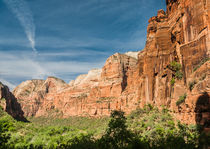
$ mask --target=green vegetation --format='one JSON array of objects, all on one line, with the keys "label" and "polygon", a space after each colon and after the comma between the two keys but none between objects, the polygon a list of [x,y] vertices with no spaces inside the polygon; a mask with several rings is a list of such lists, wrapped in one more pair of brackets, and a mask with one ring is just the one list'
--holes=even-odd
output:
[{"label": "green vegetation", "polygon": [[171,70],[176,72],[181,70],[182,67],[181,64],[175,61],[172,61],[169,66],[169,67]]},{"label": "green vegetation", "polygon": [[175,79],[181,80],[183,78],[183,74],[181,70],[182,66],[181,64],[175,61],[172,61],[169,66],[169,69],[172,70],[173,74],[173,76],[170,83],[173,87],[175,83],[176,82]]},{"label": "green vegetation", "polygon": [[170,83],[173,87],[175,83],[175,78],[173,76],[170,82]]},{"label": "green vegetation", "polygon": [[175,77],[179,80],[181,80],[183,77],[183,73],[181,71],[177,71],[175,74]]},{"label": "green vegetation", "polygon": [[2,148],[2,149],[7,147],[8,146],[7,144],[11,136],[11,134],[9,132],[13,130],[13,119],[5,113],[1,107],[0,108],[0,148]]},{"label": "green vegetation", "polygon": [[126,117],[122,111],[112,111],[110,118],[106,117],[102,118],[72,117],[67,119],[39,118],[30,118],[31,123],[18,122],[11,118],[11,117],[1,110],[0,121],[0,148],[28,148],[32,149],[37,148],[56,148],[63,149],[67,148],[74,149],[134,149],[138,148],[145,149],[180,149],[187,148],[191,149],[196,148],[200,148],[208,142],[205,136],[202,139],[196,126],[188,126],[174,121],[168,109],[164,108],[160,110],[150,105],[146,105],[143,109],[138,109]]},{"label": "green vegetation", "polygon": [[179,99],[176,103],[177,107],[178,106],[183,103],[184,103],[187,96],[186,92],[184,95],[179,97]]},{"label": "green vegetation", "polygon": [[194,87],[194,86],[197,82],[194,80],[188,83],[190,84],[187,86],[189,86],[189,90],[192,91]]},{"label": "green vegetation", "polygon": [[112,102],[110,101],[116,97],[100,97],[99,100],[96,101],[96,103],[100,103],[105,101],[108,102]]},{"label": "green vegetation", "polygon": [[210,58],[204,58],[195,68],[194,66],[193,72],[194,72],[198,69],[206,62],[210,60]]},{"label": "green vegetation", "polygon": [[6,101],[6,99],[5,98],[1,98],[0,101]]}]

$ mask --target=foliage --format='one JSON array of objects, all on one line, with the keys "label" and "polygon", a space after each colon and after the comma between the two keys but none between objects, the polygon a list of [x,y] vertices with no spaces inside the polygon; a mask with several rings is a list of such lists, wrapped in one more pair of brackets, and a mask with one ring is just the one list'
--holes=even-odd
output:
[{"label": "foliage", "polygon": [[175,83],[175,78],[173,76],[170,82],[170,83],[173,87]]},{"label": "foliage", "polygon": [[205,58],[202,60],[201,61],[195,68],[194,66],[193,72],[194,72],[198,69],[206,62],[210,60],[210,58]]},{"label": "foliage", "polygon": [[181,70],[181,66],[182,68],[181,64],[175,61],[172,61],[169,66],[169,67],[171,70],[176,72]]},{"label": "foliage", "polygon": [[179,99],[176,103],[177,107],[178,106],[184,102],[185,102],[185,100],[187,96],[186,92],[184,95],[179,97]]},{"label": "foliage", "polygon": [[1,98],[0,100],[3,101],[7,100],[5,98]]},{"label": "foliage", "polygon": [[108,127],[104,136],[100,139],[99,144],[100,147],[104,149],[119,149],[126,148],[132,141],[132,133],[129,131],[128,131],[126,123],[126,117],[124,116],[124,112],[120,111],[112,111],[111,114],[111,119],[109,122]]},{"label": "foliage", "polygon": [[[105,118],[98,118],[98,119],[83,117],[71,117],[67,119],[61,119],[47,118],[41,117],[39,118],[27,118],[32,122],[30,123],[16,122],[15,126],[17,131],[13,132],[9,141],[11,148],[30,148],[28,147],[35,148],[55,148],[59,146],[60,148],[64,148],[68,146],[72,147],[73,146],[77,146],[82,145],[82,142],[85,142],[84,139],[88,140],[88,136],[90,139],[93,133],[95,138],[96,137],[101,137],[105,130],[109,118],[103,117]],[[81,144],[78,143],[80,142]]]},{"label": "foliage", "polygon": [[62,149],[70,148],[71,149],[95,149],[97,148],[97,144],[96,144],[95,140],[92,135],[86,135],[82,134],[79,136],[75,137],[71,139],[66,142],[60,144],[58,147]]},{"label": "foliage", "polygon": [[194,87],[194,86],[197,82],[194,80],[190,82],[189,83],[189,90],[192,91]]},{"label": "foliage", "polygon": [[31,123],[19,122],[16,121],[6,114],[0,117],[0,136],[4,139],[0,139],[2,148],[32,148],[30,149],[39,148],[52,148],[52,149],[56,148],[63,149],[67,148],[76,149],[133,149],[137,148],[146,149],[166,149],[201,148],[206,145],[208,137],[200,135],[196,126],[190,126],[179,123],[181,122],[176,123],[170,113],[171,111],[164,107],[161,110],[151,105],[147,105],[142,109],[137,109],[127,116],[125,116],[123,111],[112,111],[110,118],[100,118],[96,119],[84,117],[72,117],[67,119],[39,118],[30,118]]},{"label": "foliage", "polygon": [[[181,64],[175,61],[172,61],[169,66],[169,70],[170,68],[174,73],[175,78],[174,79],[176,78],[177,79],[181,80],[183,78],[183,74],[181,70],[182,66]],[[175,81],[174,82],[175,84]]]},{"label": "foliage", "polygon": [[172,116],[170,115],[170,111],[164,107],[160,110],[154,107],[150,110],[138,109],[130,114],[128,121],[129,128],[139,137],[137,137],[141,142],[142,140],[141,144],[144,146],[141,148],[152,148],[169,149],[167,148],[173,149],[194,148],[198,148],[199,142],[198,143],[199,134],[197,128],[198,127],[192,126],[184,125],[180,123],[175,123]]},{"label": "foliage", "polygon": [[6,115],[4,111],[2,110],[4,109],[0,109],[0,114],[1,112],[0,119],[0,148],[7,148],[8,146],[7,144],[11,136],[11,135],[12,134],[8,133],[14,129],[13,124],[12,118],[10,116]]},{"label": "foliage", "polygon": [[183,73],[181,71],[177,71],[175,74],[175,77],[179,80],[181,80],[183,77]]}]

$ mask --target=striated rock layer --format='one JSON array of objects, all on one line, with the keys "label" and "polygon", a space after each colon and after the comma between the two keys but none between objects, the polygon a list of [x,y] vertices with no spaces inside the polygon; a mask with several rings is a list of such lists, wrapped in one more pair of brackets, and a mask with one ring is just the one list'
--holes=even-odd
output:
[{"label": "striated rock layer", "polygon": [[[108,58],[103,68],[89,71],[88,74],[81,75],[75,80],[67,84],[61,80],[50,76],[47,80],[33,80],[24,82],[17,87],[13,92],[24,112],[25,116],[59,116],[63,117],[76,116],[98,116],[109,115],[111,110],[116,109],[120,109],[128,113],[137,108],[149,104],[155,105],[159,107],[165,106],[172,110],[175,117],[183,122],[190,123],[198,123],[206,126],[206,129],[209,129],[210,102],[209,95],[210,97],[210,66],[209,62],[210,48],[210,4],[209,0],[166,0],[167,7],[167,11],[159,10],[157,16],[150,18],[147,30],[147,40],[144,51],[138,52],[130,52],[123,54],[117,53]],[[183,97],[179,104],[176,102]]]}]

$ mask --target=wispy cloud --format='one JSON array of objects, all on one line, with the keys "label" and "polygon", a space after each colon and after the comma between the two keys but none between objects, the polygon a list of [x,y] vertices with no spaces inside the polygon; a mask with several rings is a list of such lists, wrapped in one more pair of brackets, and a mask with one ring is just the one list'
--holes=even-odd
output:
[{"label": "wispy cloud", "polygon": [[30,42],[31,46],[35,53],[36,51],[37,53],[35,46],[35,27],[33,18],[32,13],[27,4],[24,0],[3,0],[11,10],[16,16],[20,22],[24,29],[28,39]]},{"label": "wispy cloud", "polygon": [[[117,52],[123,53],[127,51],[134,51],[143,49],[145,45],[146,35],[146,29],[148,18],[156,14],[158,10],[164,5],[164,0],[90,0],[86,1],[82,0],[29,0],[26,5],[26,0],[4,0],[15,14],[25,30],[28,40],[34,40],[29,42],[25,39],[24,34],[18,26],[19,23],[13,18],[7,9],[2,6],[0,10],[0,18],[2,21],[0,25],[0,53],[1,57],[0,62],[0,78],[6,80],[12,84],[17,85],[22,81],[33,78],[38,79],[44,79],[49,75],[53,75],[61,78],[68,82],[68,81],[75,78],[77,74],[86,73],[93,68],[99,68],[103,66],[106,59],[111,55]],[[34,21],[36,24],[36,48],[40,50],[36,57],[28,48],[35,46],[35,28]],[[28,3],[34,15],[34,20],[31,11],[27,5]],[[154,5],[156,6],[154,10]]]}]

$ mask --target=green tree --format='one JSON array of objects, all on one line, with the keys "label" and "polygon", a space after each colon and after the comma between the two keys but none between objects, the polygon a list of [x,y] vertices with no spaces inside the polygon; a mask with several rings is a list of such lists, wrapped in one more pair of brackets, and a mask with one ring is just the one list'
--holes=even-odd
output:
[{"label": "green tree", "polygon": [[115,110],[111,112],[111,119],[109,122],[108,127],[105,134],[100,140],[99,144],[100,148],[115,149],[120,149],[127,148],[131,143],[133,138],[133,134],[127,129],[126,121],[126,117],[124,116],[124,112],[120,111],[117,111]]},{"label": "green tree", "polygon": [[0,122],[0,148],[2,148],[2,149],[7,147],[7,142],[9,141],[10,137],[9,131],[10,131],[13,125],[12,122],[11,122],[6,119],[1,119]]}]

